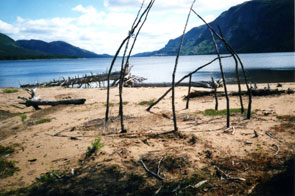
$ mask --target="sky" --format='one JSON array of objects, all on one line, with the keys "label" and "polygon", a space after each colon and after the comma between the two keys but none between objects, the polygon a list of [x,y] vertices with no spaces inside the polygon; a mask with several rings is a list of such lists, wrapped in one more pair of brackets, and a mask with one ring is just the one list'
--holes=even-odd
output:
[{"label": "sky", "polygon": [[[75,46],[101,54],[105,53],[114,55],[121,42],[127,35],[140,7],[142,0],[0,0],[0,32],[9,36],[14,40],[25,39],[39,39],[47,42],[56,41],[65,41]],[[157,50],[165,46],[170,39],[174,39],[182,34],[187,15],[192,2],[192,0],[156,0],[147,20],[138,37],[133,54],[141,52],[152,51]],[[208,22],[212,21],[224,11],[235,5],[245,2],[246,0],[196,0],[194,8]],[[196,16],[192,15],[191,16],[187,30],[203,24]],[[146,5],[151,0],[144,0]]]}]

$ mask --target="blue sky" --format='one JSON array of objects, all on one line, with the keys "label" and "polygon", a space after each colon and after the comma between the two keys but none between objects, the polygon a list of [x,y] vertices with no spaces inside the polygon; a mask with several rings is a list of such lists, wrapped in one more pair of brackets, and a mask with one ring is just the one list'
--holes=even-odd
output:
[{"label": "blue sky", "polygon": [[[100,54],[105,53],[114,54],[122,39],[126,36],[140,6],[142,0],[0,0],[0,32],[5,34],[16,40],[21,39],[40,39],[48,42],[53,41],[62,40],[79,47],[93,51]],[[188,10],[192,0],[156,0],[149,17],[139,37],[133,53],[157,50],[164,46],[169,40],[179,36],[182,32]],[[246,1],[247,0],[197,0],[194,9],[202,15],[208,21],[212,21],[222,12],[233,6]],[[202,24],[196,17],[192,16],[189,25],[189,29]],[[150,0],[145,0],[146,4]]]}]

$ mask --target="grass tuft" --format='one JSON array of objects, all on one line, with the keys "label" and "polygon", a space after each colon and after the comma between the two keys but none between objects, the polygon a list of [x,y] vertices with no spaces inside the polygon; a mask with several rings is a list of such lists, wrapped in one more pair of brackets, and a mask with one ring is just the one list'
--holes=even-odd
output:
[{"label": "grass tuft", "polygon": [[21,114],[20,116],[21,118],[22,123],[23,122],[27,119],[27,115],[25,114]]},{"label": "grass tuft", "polygon": [[51,119],[45,118],[46,119],[41,119],[35,122],[36,125],[45,123],[50,122],[51,122]]},{"label": "grass tuft", "polygon": [[6,93],[15,93],[19,91],[18,89],[14,88],[6,88],[8,89],[3,89],[3,91],[1,92]]},{"label": "grass tuft", "polygon": [[154,103],[155,99],[153,99],[146,101],[142,101],[137,104],[141,105],[150,105]]},{"label": "grass tuft", "polygon": [[44,174],[40,175],[39,179],[38,177],[37,180],[39,182],[41,182],[48,185],[48,184],[52,184],[57,182],[59,179],[59,177],[63,174],[58,170],[53,170]]},{"label": "grass tuft", "polygon": [[[119,105],[120,103],[115,104],[117,103],[109,103],[110,108],[111,107],[114,107],[115,105]],[[121,104],[126,105],[130,102],[126,101],[125,101]],[[104,106],[107,106],[107,104],[104,104]]]},{"label": "grass tuft", "polygon": [[283,121],[286,121],[295,122],[295,116],[288,115],[285,115],[281,116],[277,116],[277,118]]},{"label": "grass tuft", "polygon": [[10,176],[11,176],[16,172],[20,170],[19,168],[15,166],[15,161],[4,160],[0,159],[0,178],[4,178]]},{"label": "grass tuft", "polygon": [[5,147],[1,145],[0,146],[0,156],[2,156],[13,153],[14,151],[15,150],[11,147]]},{"label": "grass tuft", "polygon": [[101,138],[98,136],[94,141],[90,147],[89,145],[86,153],[86,157],[89,157],[98,150],[104,146],[104,143],[101,142]]},{"label": "grass tuft", "polygon": [[[203,112],[202,113],[206,116],[220,116],[225,115],[227,114],[227,110],[226,109],[222,110],[217,110],[217,111],[213,109],[207,109]],[[230,114],[237,113],[241,113],[241,109],[239,108],[233,108],[231,109],[230,110]],[[245,110],[246,112],[246,109]]]}]

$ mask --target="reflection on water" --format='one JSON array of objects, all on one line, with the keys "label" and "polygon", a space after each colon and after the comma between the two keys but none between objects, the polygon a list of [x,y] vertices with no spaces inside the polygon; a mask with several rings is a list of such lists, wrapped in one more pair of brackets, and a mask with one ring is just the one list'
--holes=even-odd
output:
[{"label": "reflection on water", "polygon": [[[8,61],[0,61],[0,87],[12,86],[19,87],[19,82],[23,84],[27,83],[42,82],[48,81],[56,79],[85,75],[85,74],[106,72],[111,63],[112,58],[101,58],[97,59],[86,59],[42,60]],[[248,54],[239,54],[244,64],[249,79],[252,83],[257,82],[286,82],[295,81],[295,52],[287,53],[270,53]],[[148,79],[146,82],[170,82],[172,79],[172,73],[175,62],[175,56],[170,56],[166,57],[131,57],[130,64],[134,66],[132,69],[132,74],[144,77]],[[180,56],[176,79],[178,79],[210,61],[216,57],[216,55],[200,55],[196,56]],[[218,61],[215,62],[201,70],[193,76],[193,81],[210,80],[212,75],[216,80],[220,78]],[[227,81],[231,83],[235,81],[235,65],[232,58],[222,60]],[[114,71],[119,70],[121,60],[119,57],[114,67]]]}]

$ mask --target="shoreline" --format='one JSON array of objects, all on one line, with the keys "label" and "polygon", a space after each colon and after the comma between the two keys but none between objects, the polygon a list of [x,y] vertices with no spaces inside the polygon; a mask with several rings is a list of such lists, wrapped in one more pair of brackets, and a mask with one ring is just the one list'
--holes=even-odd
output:
[{"label": "shoreline", "polygon": [[[131,88],[134,88],[155,87],[157,88],[157,87],[161,88],[162,87],[172,87],[172,86],[170,82],[143,82],[138,84],[141,85],[142,83],[142,86],[135,86]],[[249,85],[253,86],[255,83],[264,86],[268,84],[275,84],[279,85],[282,84],[295,83],[295,80],[279,81],[275,81],[273,80],[269,82],[262,81],[252,82],[250,80]],[[176,87],[188,87],[188,82],[182,82]],[[20,86],[16,87],[12,86],[7,86],[5,87],[0,87],[0,89],[11,88],[23,89]],[[236,85],[239,83],[232,81],[227,81],[227,85]],[[102,87],[92,86],[89,88],[105,89],[107,87]],[[241,85],[245,85],[245,83],[244,78],[240,77],[241,82],[240,83]],[[210,81],[193,81],[193,83],[206,82],[212,82]],[[54,87],[67,88],[78,88],[76,87],[68,87],[56,86]],[[51,87],[33,87],[36,88],[53,88]],[[88,88],[90,87],[83,87],[83,85],[81,88]],[[131,87],[123,87],[125,88],[129,88]],[[118,88],[116,87],[110,87],[113,88]],[[156,85],[156,84],[160,84],[157,86]],[[220,80],[222,79],[218,79],[216,80]],[[294,72],[295,74],[295,69]]]}]

